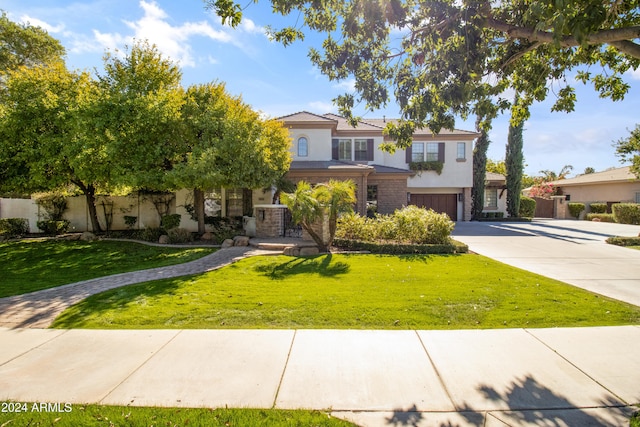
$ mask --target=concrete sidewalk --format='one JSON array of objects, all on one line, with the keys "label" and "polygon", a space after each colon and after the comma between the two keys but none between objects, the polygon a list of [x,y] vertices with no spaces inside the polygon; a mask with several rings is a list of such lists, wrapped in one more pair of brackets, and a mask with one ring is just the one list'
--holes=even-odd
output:
[{"label": "concrete sidewalk", "polygon": [[640,231],[640,226],[582,221],[536,219],[532,222],[457,222],[452,237],[467,244],[471,251],[519,268],[559,280],[596,293],[640,306],[640,251],[608,244],[604,241],[611,236],[637,236]]},{"label": "concrete sidewalk", "polygon": [[625,426],[640,400],[640,326],[594,328],[427,331],[286,330],[83,330],[0,329],[0,399],[22,402],[49,402],[198,407],[306,408],[332,411],[337,416],[365,426],[413,425],[422,426]]}]

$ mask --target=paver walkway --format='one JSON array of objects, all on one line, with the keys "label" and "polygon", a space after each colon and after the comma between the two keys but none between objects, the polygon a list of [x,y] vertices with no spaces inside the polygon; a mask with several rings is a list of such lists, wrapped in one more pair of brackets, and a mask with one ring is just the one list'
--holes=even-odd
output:
[{"label": "paver walkway", "polygon": [[187,263],[113,275],[70,284],[58,287],[0,299],[0,326],[15,328],[47,328],[61,312],[72,305],[92,295],[111,289],[136,283],[207,272],[220,268],[247,256],[273,252],[255,249],[251,247],[232,247],[219,250],[211,254]]}]

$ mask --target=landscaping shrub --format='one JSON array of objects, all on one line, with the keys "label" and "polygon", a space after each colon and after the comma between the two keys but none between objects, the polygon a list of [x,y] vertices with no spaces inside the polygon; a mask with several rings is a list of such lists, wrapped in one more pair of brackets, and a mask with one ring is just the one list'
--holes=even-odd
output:
[{"label": "landscaping shrub", "polygon": [[356,240],[349,240],[336,238],[332,244],[336,247],[344,250],[355,251],[364,251],[376,254],[443,254],[468,253],[468,246],[450,239],[448,243],[440,244],[401,244],[389,242],[380,243],[376,242],[368,242]]},{"label": "landscaping shrub", "polygon": [[187,243],[193,241],[193,236],[191,232],[183,228],[172,228],[167,231],[168,238],[170,243]]},{"label": "landscaping shrub", "polygon": [[181,215],[179,214],[170,214],[162,217],[161,222],[161,227],[165,230],[171,230],[171,229],[179,227],[181,220]]},{"label": "landscaping shrub", "polygon": [[632,203],[619,203],[613,205],[612,209],[615,221],[622,224],[632,224],[636,225],[640,224],[640,204]]},{"label": "landscaping shrub", "polygon": [[160,236],[164,234],[163,230],[160,228],[148,227],[143,230],[140,234],[140,239],[150,242],[155,242],[157,243],[160,237]]},{"label": "landscaping shrub", "polygon": [[125,224],[129,230],[133,229],[133,228],[137,221],[137,216],[132,216],[126,215],[125,214],[124,219]]},{"label": "landscaping shrub", "polygon": [[520,217],[531,218],[535,216],[536,201],[532,198],[523,196],[520,201],[520,205],[519,214]]},{"label": "landscaping shrub", "polygon": [[569,202],[568,205],[569,211],[572,217],[579,219],[581,212],[585,210],[585,205],[584,203],[574,202]]},{"label": "landscaping shrub", "polygon": [[607,243],[620,246],[640,246],[640,237],[610,237],[606,239]]},{"label": "landscaping shrub", "polygon": [[68,207],[66,197],[61,194],[57,193],[52,193],[48,194],[35,196],[35,203],[45,210],[46,214],[44,217],[49,220],[56,221],[62,220],[63,215],[67,208]]},{"label": "landscaping shrub", "polygon": [[419,244],[447,244],[454,224],[446,214],[441,214],[415,206],[409,206],[396,211],[391,215],[378,215],[374,218],[362,217],[356,214],[345,214],[340,218],[335,238],[373,242],[377,241]]},{"label": "landscaping shrub", "polygon": [[596,214],[605,214],[607,213],[607,209],[608,207],[606,203],[592,203],[589,205],[590,211],[591,213]]},{"label": "landscaping shrub", "polygon": [[56,235],[63,234],[67,232],[69,227],[70,221],[66,220],[42,220],[37,222],[37,227],[41,230],[48,235]]},{"label": "landscaping shrub", "polygon": [[29,233],[29,228],[28,219],[24,218],[4,218],[0,220],[0,236],[11,238],[18,237]]},{"label": "landscaping shrub", "polygon": [[602,222],[607,222],[614,223],[615,221],[613,214],[601,213],[588,213],[586,216],[586,220],[591,221],[595,220],[593,219],[598,219]]}]

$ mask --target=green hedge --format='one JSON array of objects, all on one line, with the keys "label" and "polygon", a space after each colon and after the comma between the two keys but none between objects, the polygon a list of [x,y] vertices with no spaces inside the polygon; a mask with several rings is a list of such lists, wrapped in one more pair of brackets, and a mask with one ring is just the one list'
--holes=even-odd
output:
[{"label": "green hedge", "polygon": [[63,234],[67,232],[69,227],[70,221],[66,220],[42,220],[37,222],[37,227],[41,230],[48,235],[56,235]]},{"label": "green hedge", "polygon": [[597,203],[592,203],[588,206],[590,207],[590,212],[594,214],[606,214],[607,212],[608,207],[606,203],[602,203],[596,202]]},{"label": "green hedge", "polygon": [[607,222],[614,223],[615,221],[613,214],[601,213],[589,213],[585,216],[587,221],[591,221],[595,219],[599,219],[602,222]]},{"label": "green hedge", "polygon": [[2,218],[0,221],[0,236],[12,238],[21,236],[29,233],[29,228],[28,219],[24,218]]},{"label": "green hedge", "polygon": [[404,244],[367,242],[355,240],[335,239],[332,245],[340,249],[352,251],[365,251],[376,254],[445,254],[468,253],[468,246],[456,241],[452,240],[447,244]]},{"label": "green hedge", "polygon": [[574,202],[569,202],[568,205],[569,211],[571,216],[577,219],[579,219],[581,212],[585,210],[585,205],[584,203]]},{"label": "green hedge", "polygon": [[532,218],[535,216],[536,202],[533,198],[523,196],[520,201],[519,216],[526,218]]},{"label": "green hedge", "polygon": [[161,222],[161,227],[166,231],[179,227],[181,220],[181,215],[179,214],[170,214],[162,217]]},{"label": "green hedge", "polygon": [[610,244],[621,246],[640,246],[640,237],[611,237],[607,239],[606,238],[606,242]]},{"label": "green hedge", "polygon": [[623,224],[629,224],[640,225],[640,204],[632,203],[619,203],[613,205],[612,208],[613,214],[616,222]]}]

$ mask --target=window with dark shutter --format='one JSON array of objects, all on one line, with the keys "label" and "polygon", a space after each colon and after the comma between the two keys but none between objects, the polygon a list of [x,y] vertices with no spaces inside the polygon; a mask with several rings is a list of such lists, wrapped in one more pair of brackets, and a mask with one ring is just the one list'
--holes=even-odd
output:
[{"label": "window with dark shutter", "polygon": [[337,139],[332,139],[332,155],[331,159],[334,160],[338,160],[339,158],[339,140]]},{"label": "window with dark shutter", "polygon": [[367,161],[373,161],[374,159],[374,140],[372,139],[367,139]]},{"label": "window with dark shutter", "polygon": [[446,162],[445,161],[445,143],[441,143],[443,142],[439,143],[438,144],[438,158],[437,160],[442,163]]},{"label": "window with dark shutter", "polygon": [[411,163],[412,161],[412,146],[410,146],[406,148],[405,155],[406,153],[405,162],[407,163]]}]

